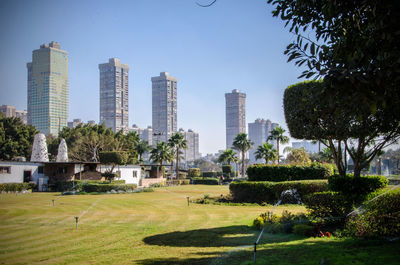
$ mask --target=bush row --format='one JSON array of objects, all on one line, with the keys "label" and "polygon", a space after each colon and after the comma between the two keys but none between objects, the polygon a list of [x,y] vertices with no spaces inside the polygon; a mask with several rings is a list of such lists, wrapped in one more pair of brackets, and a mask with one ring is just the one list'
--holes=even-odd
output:
[{"label": "bush row", "polygon": [[186,185],[190,184],[190,179],[174,179],[167,181],[168,185]]},{"label": "bush row", "polygon": [[326,179],[334,173],[334,166],[331,164],[313,163],[309,165],[272,165],[258,164],[248,167],[247,172],[248,177],[250,181],[274,181],[279,182],[284,181],[299,180],[322,179]]},{"label": "bush row", "polygon": [[364,212],[358,215],[351,216],[346,224],[346,231],[349,235],[359,237],[400,237],[400,190],[395,190],[386,193],[373,200],[366,203],[365,207],[363,207]]},{"label": "bush row", "polygon": [[212,185],[217,185],[219,184],[219,180],[216,178],[193,178],[193,184],[197,184]]},{"label": "bush row", "polygon": [[36,183],[30,182],[28,183],[6,183],[0,184],[0,192],[20,192],[26,190],[35,190],[37,187]]},{"label": "bush row", "polygon": [[137,188],[137,184],[105,184],[93,183],[83,182],[78,185],[77,184],[77,189],[81,191],[90,193],[91,192],[108,192],[112,190],[116,191],[120,190],[124,191],[128,191],[133,190]]},{"label": "bush row", "polygon": [[279,200],[280,196],[283,191],[292,189],[296,189],[300,196],[302,200],[306,195],[317,192],[328,191],[328,182],[325,180],[304,180],[300,181],[271,182],[257,182],[253,181],[233,182],[229,186],[229,188],[234,201],[239,202],[264,203],[275,204]]},{"label": "bush row", "polygon": [[329,186],[332,191],[336,191],[341,193],[350,202],[354,204],[358,204],[364,201],[367,197],[369,193],[373,192],[378,189],[383,188],[388,186],[388,180],[383,176],[375,176],[377,175],[369,176],[364,176],[356,177],[352,174],[347,174],[347,176],[333,175],[329,177]]}]

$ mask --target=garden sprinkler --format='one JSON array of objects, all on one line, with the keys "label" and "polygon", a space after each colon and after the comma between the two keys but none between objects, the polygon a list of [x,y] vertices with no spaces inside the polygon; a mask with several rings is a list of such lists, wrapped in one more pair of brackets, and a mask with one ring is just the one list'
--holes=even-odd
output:
[{"label": "garden sprinkler", "polygon": [[52,199],[52,204],[54,207],[54,201],[56,200]]},{"label": "garden sprinkler", "polygon": [[79,217],[76,216],[75,218],[76,224],[76,229],[78,229],[78,221]]},{"label": "garden sprinkler", "polygon": [[188,207],[189,205],[189,198],[191,197],[187,196],[186,198],[187,198]]}]

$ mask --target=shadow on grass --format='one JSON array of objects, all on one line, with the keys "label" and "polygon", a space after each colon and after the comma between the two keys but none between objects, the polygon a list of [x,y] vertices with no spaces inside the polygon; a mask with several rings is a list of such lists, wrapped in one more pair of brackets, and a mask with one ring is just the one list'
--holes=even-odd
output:
[{"label": "shadow on grass", "polygon": [[[294,235],[280,234],[265,234],[262,239],[258,248],[257,255],[260,264],[399,264],[400,256],[400,241],[390,242],[382,240],[368,240],[345,238],[344,239],[338,238],[302,238]],[[252,244],[259,231],[256,231],[246,226],[231,226],[219,228],[194,230],[185,232],[174,232],[145,238],[144,242],[152,245],[186,247],[216,247],[220,246],[235,247]],[[206,252],[196,251],[187,255],[203,255],[208,257],[190,258],[180,258],[148,259],[137,261],[140,264],[147,265],[170,264],[253,264],[252,259],[253,255],[252,248],[245,248],[223,253],[217,252]],[[210,257],[210,255],[215,255],[215,257]]]}]

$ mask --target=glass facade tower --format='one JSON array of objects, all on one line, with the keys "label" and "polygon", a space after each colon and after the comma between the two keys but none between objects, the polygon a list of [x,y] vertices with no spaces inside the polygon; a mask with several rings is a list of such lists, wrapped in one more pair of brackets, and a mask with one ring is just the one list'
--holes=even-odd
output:
[{"label": "glass facade tower", "polygon": [[48,45],[44,44],[40,46],[40,49],[34,50],[32,54],[32,62],[27,63],[28,77],[28,102],[27,106],[28,110],[27,117],[28,124],[35,126],[37,130],[47,135],[51,134],[57,137],[60,130],[67,125],[69,106],[68,60],[68,53],[60,49],[60,44],[56,42],[52,42]]}]

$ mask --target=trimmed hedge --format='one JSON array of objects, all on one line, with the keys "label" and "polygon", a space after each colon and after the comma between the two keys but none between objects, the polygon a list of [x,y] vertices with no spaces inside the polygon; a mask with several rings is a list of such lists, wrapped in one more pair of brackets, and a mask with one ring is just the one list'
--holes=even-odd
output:
[{"label": "trimmed hedge", "polygon": [[313,163],[310,165],[272,165],[258,164],[248,167],[247,172],[248,177],[250,181],[274,181],[279,182],[283,181],[300,180],[322,179],[326,179],[334,173],[334,165],[331,164]]},{"label": "trimmed hedge", "polygon": [[189,185],[190,183],[190,179],[174,179],[167,181],[168,185]]},{"label": "trimmed hedge", "polygon": [[306,207],[309,211],[311,216],[315,217],[324,218],[329,218],[333,217],[338,218],[344,218],[352,209],[352,204],[348,202],[344,196],[337,192],[326,191],[324,192],[318,192],[307,195],[304,199],[304,203]]},{"label": "trimmed hedge", "polygon": [[346,224],[346,231],[348,235],[359,237],[400,237],[400,190],[395,190],[382,195],[374,200],[367,202],[363,209],[366,211],[359,215],[355,215],[351,217]]},{"label": "trimmed hedge", "polygon": [[20,192],[26,190],[33,190],[37,188],[37,187],[36,183],[30,182],[28,183],[4,183],[0,184],[0,192]]},{"label": "trimmed hedge", "polygon": [[206,172],[202,172],[202,177],[205,178],[217,178],[217,172],[215,171],[204,171]]},{"label": "trimmed hedge", "polygon": [[194,178],[195,177],[199,177],[201,176],[201,172],[199,168],[189,168],[188,171],[188,177]]},{"label": "trimmed hedge", "polygon": [[364,176],[356,177],[352,174],[347,174],[346,176],[334,175],[330,176],[328,182],[331,190],[339,192],[345,196],[350,202],[357,204],[362,202],[367,199],[368,194],[377,190],[381,188],[387,187],[389,181],[383,176],[367,176],[369,175]]},{"label": "trimmed hedge", "polygon": [[216,178],[193,178],[193,184],[197,184],[212,185],[217,185],[219,184],[219,180]]},{"label": "trimmed hedge", "polygon": [[137,184],[107,184],[93,183],[83,182],[85,183],[81,183],[79,187],[80,191],[91,193],[89,192],[108,192],[112,190],[119,191],[117,190],[128,191],[133,190],[137,188]]},{"label": "trimmed hedge", "polygon": [[283,191],[292,189],[296,189],[300,196],[302,200],[306,195],[317,192],[328,191],[328,184],[326,180],[303,180],[301,181],[270,182],[257,182],[253,181],[233,182],[229,185],[229,188],[234,201],[237,202],[264,203],[275,204],[279,200],[280,196]]}]

